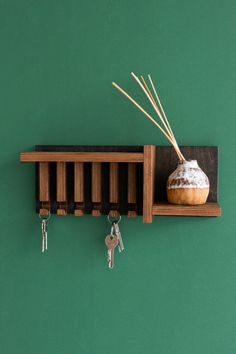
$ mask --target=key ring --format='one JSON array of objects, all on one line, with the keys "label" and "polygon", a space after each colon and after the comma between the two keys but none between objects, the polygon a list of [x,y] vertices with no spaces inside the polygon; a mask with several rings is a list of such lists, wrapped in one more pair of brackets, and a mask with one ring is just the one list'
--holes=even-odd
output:
[{"label": "key ring", "polygon": [[[119,215],[119,219],[113,218],[111,219],[109,215],[109,213],[107,217],[109,223],[112,225],[115,223],[118,224],[121,220],[121,215]],[[116,220],[111,220],[114,219]]]},{"label": "key ring", "polygon": [[40,221],[41,220],[44,221],[42,220],[48,221],[49,220],[51,216],[50,211],[49,212],[47,215],[43,215],[39,214]]}]

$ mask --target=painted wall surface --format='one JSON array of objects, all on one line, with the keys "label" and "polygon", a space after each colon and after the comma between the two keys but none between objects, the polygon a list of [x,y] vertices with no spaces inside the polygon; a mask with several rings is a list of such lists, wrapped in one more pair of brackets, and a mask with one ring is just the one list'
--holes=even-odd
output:
[{"label": "painted wall surface", "polygon": [[[235,224],[236,146],[235,137],[236,121],[235,117],[236,7],[235,1],[201,0],[100,1],[70,0],[34,0],[8,1],[0,0],[1,79],[0,130],[1,137],[0,160],[0,194],[1,198],[0,229],[0,354],[111,354],[231,354],[236,353],[236,231]],[[150,106],[128,73],[132,70],[139,75],[151,73],[157,82],[159,92],[180,144],[185,145],[220,145],[220,201],[223,208],[223,217],[217,218],[156,217],[152,225],[143,225],[141,217],[134,219],[123,218],[121,226],[126,248],[125,253],[117,258],[114,271],[107,270],[104,238],[109,228],[105,217],[98,218],[53,217],[49,226],[49,252],[41,255],[40,222],[34,211],[34,168],[32,164],[19,164],[19,151],[33,150],[35,144],[165,144],[169,144],[144,116],[111,86],[113,79],[134,95],[146,108]]]}]

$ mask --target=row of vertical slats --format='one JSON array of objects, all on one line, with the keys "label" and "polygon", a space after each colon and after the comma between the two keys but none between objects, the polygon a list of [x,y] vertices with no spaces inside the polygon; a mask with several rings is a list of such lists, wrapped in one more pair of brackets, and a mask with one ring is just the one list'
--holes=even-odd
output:
[{"label": "row of vertical slats", "polygon": [[[65,215],[67,208],[67,189],[66,162],[57,162],[56,167],[56,189],[57,211],[57,215]],[[50,209],[50,174],[49,169],[50,167],[49,162],[41,162],[39,165],[39,198],[41,205],[40,214],[47,214]],[[91,196],[93,206],[92,215],[97,216],[101,215],[102,191],[102,164],[99,162],[94,162],[92,165]],[[74,165],[74,191],[75,215],[79,216],[83,215],[84,195],[84,163],[80,162],[76,162]],[[117,212],[119,201],[119,167],[118,163],[109,163],[109,200],[111,207],[110,216],[115,217],[119,215],[118,210]],[[132,205],[136,204],[136,163],[128,163],[128,204]],[[128,216],[136,216],[138,212],[134,211],[129,211]]]}]

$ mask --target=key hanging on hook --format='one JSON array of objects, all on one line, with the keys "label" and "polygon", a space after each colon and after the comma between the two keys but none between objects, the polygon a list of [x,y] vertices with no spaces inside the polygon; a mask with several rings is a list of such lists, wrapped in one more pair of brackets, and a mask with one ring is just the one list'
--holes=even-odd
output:
[{"label": "key hanging on hook", "polygon": [[[115,232],[116,236],[117,234],[118,242],[118,248],[119,252],[125,251],[124,250],[124,246],[123,241],[120,230],[118,223],[119,225],[119,220],[118,222],[114,222],[113,225]],[[121,218],[120,219],[121,221]]]},{"label": "key hanging on hook", "polygon": [[111,224],[114,231],[114,233],[117,237],[118,241],[118,248],[119,252],[125,251],[124,250],[124,246],[123,241],[120,230],[119,225],[119,224],[121,220],[121,218],[120,214],[118,219],[112,220],[108,214],[108,220],[110,224]]},{"label": "key hanging on hook", "polygon": [[39,213],[39,216],[41,220],[41,227],[42,243],[42,253],[43,253],[48,249],[47,232],[47,227],[48,221],[50,218],[50,213],[47,215],[40,215]]},{"label": "key hanging on hook", "polygon": [[115,249],[118,244],[118,239],[113,226],[112,224],[110,234],[105,237],[105,243],[107,247],[107,258],[108,266],[111,270],[114,266],[114,253]]}]

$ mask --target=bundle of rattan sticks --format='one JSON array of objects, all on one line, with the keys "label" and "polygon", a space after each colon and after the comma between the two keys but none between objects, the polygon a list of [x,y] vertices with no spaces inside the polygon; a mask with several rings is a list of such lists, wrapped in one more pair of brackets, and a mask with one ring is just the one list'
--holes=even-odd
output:
[{"label": "bundle of rattan sticks", "polygon": [[[115,87],[131,101],[139,110],[143,112],[146,117],[152,121],[152,123],[156,125],[165,136],[169,140],[173,146],[177,154],[180,161],[185,161],[184,157],[180,150],[172,130],[164,110],[150,75],[148,77],[151,87],[153,91],[154,95],[152,94],[151,90],[145,80],[143,76],[140,76],[141,80],[132,72],[131,74],[136,81],[142,89],[145,94],[149,100],[153,107],[162,124],[162,126],[148,113],[144,109],[126,92],[118,85],[114,82],[111,83]],[[154,97],[155,94],[155,99]]]}]

